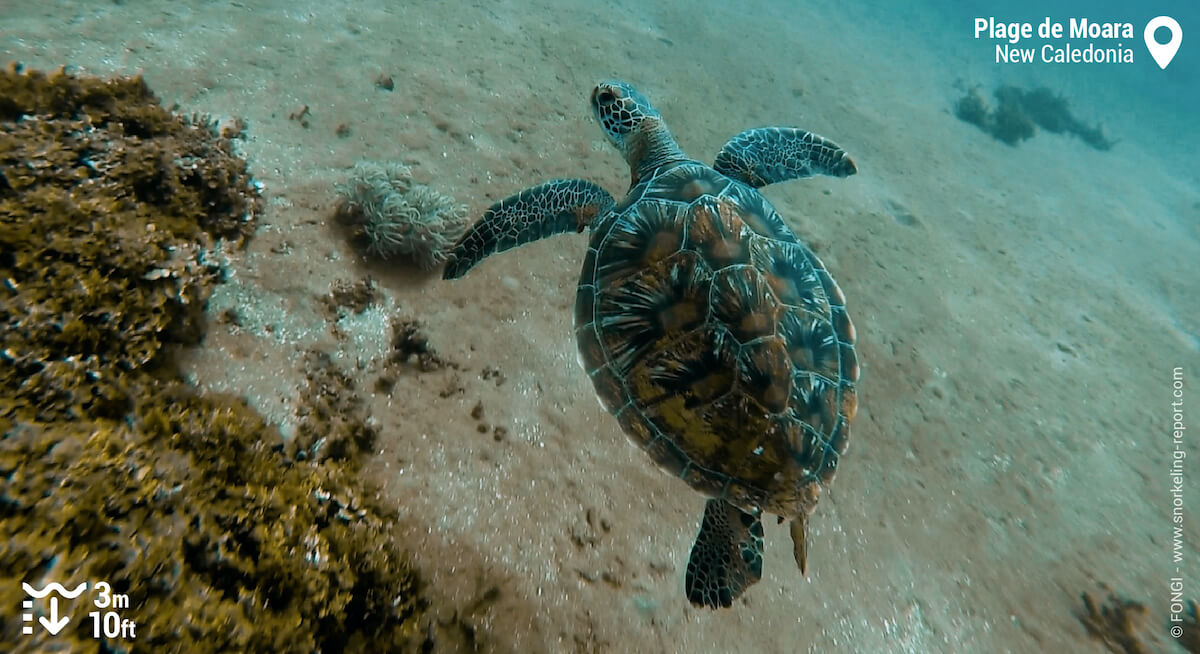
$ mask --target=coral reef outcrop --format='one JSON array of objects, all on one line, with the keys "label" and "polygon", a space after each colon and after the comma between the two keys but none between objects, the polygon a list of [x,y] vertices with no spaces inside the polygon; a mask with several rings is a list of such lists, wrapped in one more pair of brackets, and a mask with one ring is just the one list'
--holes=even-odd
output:
[{"label": "coral reef outcrop", "polygon": [[[201,394],[184,382],[170,354],[172,345],[197,343],[203,336],[203,309],[213,285],[221,281],[221,245],[234,247],[250,235],[260,201],[245,164],[207,119],[179,116],[163,108],[141,78],[100,79],[24,71],[15,65],[0,73],[0,597],[25,597],[21,584],[105,582],[131,602],[123,616],[137,621],[136,640],[94,636],[81,599],[64,633],[23,635],[20,611],[0,614],[0,643],[19,643],[30,651],[115,652],[249,652],[390,651],[413,648],[423,610],[419,581],[393,537],[394,515],[360,479],[353,449],[335,442],[325,450],[338,456],[300,456],[240,398]],[[333,423],[337,438],[365,444],[372,433],[359,413],[342,419],[327,414],[362,404],[311,391],[306,397],[314,430]]]}]

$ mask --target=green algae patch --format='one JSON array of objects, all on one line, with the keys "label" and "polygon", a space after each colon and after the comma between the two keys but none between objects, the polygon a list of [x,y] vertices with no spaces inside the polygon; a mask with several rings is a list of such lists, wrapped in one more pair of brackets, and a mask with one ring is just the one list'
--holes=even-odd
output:
[{"label": "green algae patch", "polygon": [[[380,509],[356,479],[354,466],[292,461],[283,455],[278,433],[241,401],[230,397],[200,397],[180,383],[162,382],[147,387],[124,424],[19,425],[0,439],[0,539],[0,592],[6,597],[22,597],[21,580],[40,587],[49,582],[107,581],[115,591],[129,596],[132,609],[122,613],[138,622],[136,640],[111,639],[109,650],[271,652],[391,651],[411,643],[422,607],[413,570],[389,537],[394,516]],[[75,630],[46,640],[47,644],[74,637],[70,651],[102,651],[82,610],[75,610]],[[9,618],[1,638],[7,642],[20,642],[20,622]]]},{"label": "green algae patch", "polygon": [[405,554],[393,540],[395,515],[359,479],[357,457],[372,435],[360,402],[311,391],[301,398],[314,432],[334,425],[333,444],[323,457],[286,445],[277,430],[238,398],[200,394],[183,382],[169,354],[171,344],[196,344],[202,337],[205,302],[222,275],[219,252],[249,238],[260,200],[244,163],[205,119],[180,117],[164,109],[140,78],[97,79],[10,69],[0,72],[0,596],[25,597],[21,584],[104,582],[130,599],[121,616],[137,621],[136,638],[94,638],[88,613],[92,589],[70,607],[71,625],[55,637],[40,628],[25,636],[19,611],[0,615],[0,642],[20,643],[31,651],[114,652],[277,652],[390,651],[414,647],[424,609],[418,580]]},{"label": "green algae patch", "polygon": [[218,239],[235,245],[249,236],[259,200],[245,165],[205,121],[178,117],[163,109],[140,78],[100,80],[62,74],[20,73],[12,66],[0,75],[0,218],[0,389],[0,416],[25,420],[50,420],[96,416],[117,419],[123,414],[121,373],[154,367],[167,343],[196,343],[201,336],[204,305],[220,271],[213,255]]}]

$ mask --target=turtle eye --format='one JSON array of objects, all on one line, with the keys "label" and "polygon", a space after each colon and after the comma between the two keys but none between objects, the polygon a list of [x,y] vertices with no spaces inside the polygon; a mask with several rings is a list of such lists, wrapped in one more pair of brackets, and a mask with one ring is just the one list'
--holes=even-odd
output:
[{"label": "turtle eye", "polygon": [[614,94],[611,91],[605,90],[600,92],[597,96],[597,100],[599,104],[604,105],[608,105],[614,102],[615,98]]}]

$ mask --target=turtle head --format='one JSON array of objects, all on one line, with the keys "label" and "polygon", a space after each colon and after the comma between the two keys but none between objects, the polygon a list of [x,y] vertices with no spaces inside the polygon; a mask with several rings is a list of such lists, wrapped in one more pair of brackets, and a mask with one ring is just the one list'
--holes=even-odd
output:
[{"label": "turtle head", "polygon": [[633,170],[635,180],[641,177],[641,173],[673,161],[686,159],[671,135],[660,115],[652,106],[647,98],[628,83],[615,80],[610,80],[598,83],[591,95],[591,105],[594,115],[610,141],[622,154]]}]

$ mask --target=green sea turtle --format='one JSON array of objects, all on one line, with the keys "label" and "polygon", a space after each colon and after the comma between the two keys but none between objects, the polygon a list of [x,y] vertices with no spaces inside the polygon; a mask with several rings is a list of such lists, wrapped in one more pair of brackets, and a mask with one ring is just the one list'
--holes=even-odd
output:
[{"label": "green sea turtle", "polygon": [[747,130],[729,140],[711,166],[687,158],[646,98],[626,82],[606,81],[593,89],[590,106],[607,136],[625,158],[632,172],[630,189],[619,202],[597,184],[577,179],[558,179],[522,191],[493,205],[453,246],[443,278],[459,278],[488,255],[555,234],[591,229],[590,241],[577,290],[575,328],[581,362],[605,408],[657,464],[709,497],[686,571],[685,592],[691,603],[710,607],[727,606],[762,575],[763,512],[789,519],[795,558],[803,575],[806,570],[806,523],[845,450],[856,409],[857,366],[854,328],[845,309],[843,294],[816,255],[801,244],[770,203],[756,189],[772,183],[819,174],[843,177],[857,173],[855,164],[840,146],[800,129],[771,127]]}]

